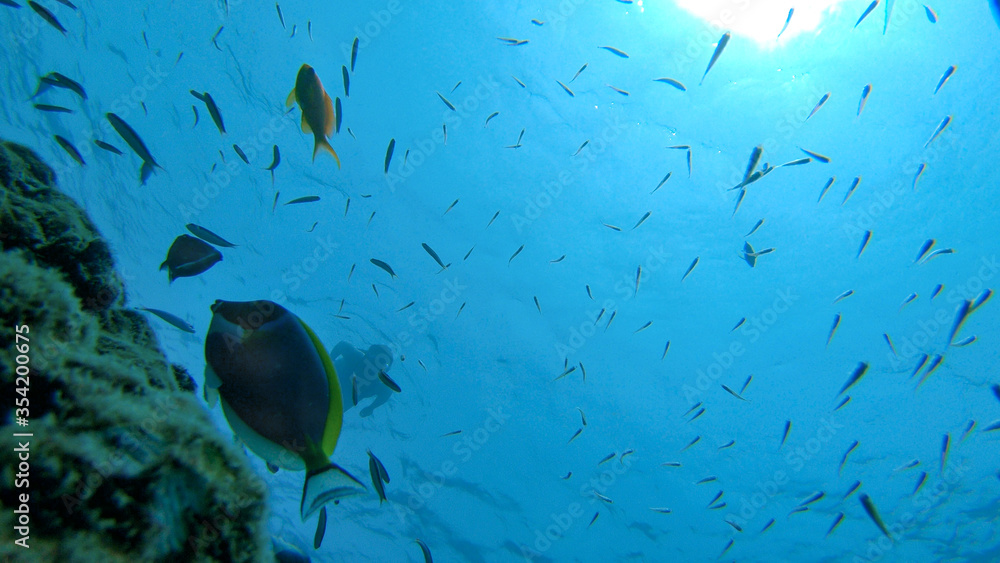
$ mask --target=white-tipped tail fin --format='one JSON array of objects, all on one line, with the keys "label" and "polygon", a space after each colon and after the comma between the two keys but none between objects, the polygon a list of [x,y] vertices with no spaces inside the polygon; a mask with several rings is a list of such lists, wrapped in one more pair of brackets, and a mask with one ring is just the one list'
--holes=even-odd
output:
[{"label": "white-tipped tail fin", "polygon": [[325,466],[307,473],[304,485],[300,514],[303,522],[324,505],[329,502],[364,493],[367,489],[363,484],[347,472],[334,463]]}]

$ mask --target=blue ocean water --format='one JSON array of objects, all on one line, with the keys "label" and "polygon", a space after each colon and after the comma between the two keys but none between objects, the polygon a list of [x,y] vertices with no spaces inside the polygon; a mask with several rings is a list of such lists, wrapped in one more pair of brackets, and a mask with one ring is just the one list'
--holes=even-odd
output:
[{"label": "blue ocean water", "polygon": [[[3,7],[3,137],[35,148],[57,171],[60,187],[82,204],[113,247],[132,305],[168,310],[196,327],[191,335],[151,317],[169,360],[187,366],[202,386],[205,336],[214,300],[275,299],[308,323],[326,344],[389,345],[396,358],[388,374],[403,389],[366,418],[350,408],[333,460],[369,485],[366,448],[378,456],[391,476],[385,504],[372,492],[331,505],[325,542],[312,550],[316,518],[299,521],[302,473],[269,473],[260,459],[250,458],[271,489],[271,534],[319,561],[420,561],[419,537],[440,561],[843,561],[1000,561],[998,432],[986,430],[1000,418],[997,304],[981,300],[998,281],[996,100],[1000,30],[987,1],[895,2],[887,25],[884,2],[855,26],[868,1],[823,2],[823,9],[798,8],[778,41],[788,8],[747,2],[686,3],[579,0],[506,3],[379,2],[329,7],[291,0],[279,3],[236,1],[183,4],[44,3],[68,31],[63,35],[28,8]],[[303,63],[313,66],[329,94],[342,102],[342,130],[329,137],[343,167],[314,147],[284,102]],[[202,225],[237,245],[206,273],[169,282],[158,266],[187,223]],[[107,111],[131,124],[162,167],[140,185],[140,160],[108,124]],[[29,101],[43,75],[55,71],[81,82],[89,98],[54,88]],[[224,136],[191,91],[211,93],[224,119]],[[740,188],[757,145],[765,176]],[[81,167],[52,139],[55,133],[74,143],[87,163]],[[359,48],[347,95],[342,78],[356,36]],[[967,299],[976,308],[952,339],[956,316]],[[884,535],[859,498],[869,497],[889,533]],[[837,395],[862,361],[869,366],[855,386]],[[928,238],[943,252],[915,261]],[[40,112],[33,102],[69,107],[74,113]],[[709,72],[705,72],[725,31],[732,35]],[[830,158],[771,169],[807,157],[801,148]],[[94,147],[96,138],[121,148],[121,157]],[[281,163],[270,177],[273,144],[280,147]],[[450,267],[442,270],[420,244],[425,243]],[[371,263],[372,257],[391,265],[397,279]],[[216,406],[217,431],[231,432]],[[943,74],[953,64],[958,69],[935,93]],[[318,202],[283,205],[314,194]],[[389,140],[396,148],[384,171]]]}]

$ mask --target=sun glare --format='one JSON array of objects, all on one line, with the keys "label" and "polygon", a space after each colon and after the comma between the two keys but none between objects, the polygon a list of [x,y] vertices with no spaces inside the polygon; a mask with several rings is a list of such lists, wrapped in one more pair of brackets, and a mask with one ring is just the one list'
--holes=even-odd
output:
[{"label": "sun glare", "polygon": [[799,34],[817,31],[825,17],[832,13],[843,0],[815,0],[797,3],[789,20],[792,0],[676,0],[677,5],[686,11],[704,20],[716,28],[730,31],[734,34],[752,39],[762,46],[770,46],[774,47],[783,45]]}]

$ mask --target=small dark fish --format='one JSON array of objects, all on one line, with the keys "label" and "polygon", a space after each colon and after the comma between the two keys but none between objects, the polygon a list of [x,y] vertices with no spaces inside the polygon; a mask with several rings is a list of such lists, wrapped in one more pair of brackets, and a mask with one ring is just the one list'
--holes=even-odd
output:
[{"label": "small dark fish", "polygon": [[740,319],[736,325],[731,329],[731,332],[733,332],[739,328],[746,322],[746,318],[745,317]]},{"label": "small dark fish", "polygon": [[957,69],[957,65],[953,65],[948,67],[940,79],[935,89],[934,94],[936,95],[943,86],[951,77]]},{"label": "small dark fish", "polygon": [[352,73],[355,68],[359,44],[359,38],[355,37],[352,45],[351,60],[351,64],[350,69]]},{"label": "small dark fish", "polygon": [[86,164],[80,152],[65,138],[59,135],[54,135],[54,138],[61,147],[76,161],[81,165],[85,165]]},{"label": "small dark fish", "polygon": [[592,518],[589,524],[588,523],[588,528],[596,521],[599,516],[600,513],[599,512],[595,512],[595,514]]},{"label": "small dark fish", "polygon": [[112,153],[119,155],[123,155],[122,151],[112,145],[100,140],[94,140],[95,144],[100,148]]},{"label": "small dark fish", "polygon": [[369,260],[371,263],[389,273],[392,278],[398,277],[390,266],[386,262],[373,258]]},{"label": "small dark fish", "polygon": [[943,284],[937,284],[934,288],[931,295],[930,299],[933,300],[943,289]]},{"label": "small dark fish", "polygon": [[861,255],[866,248],[870,240],[873,232],[869,230],[864,233],[861,244],[858,251],[856,258],[860,258]]},{"label": "small dark fish", "polygon": [[54,15],[54,14],[44,7],[38,4],[32,0],[28,0],[28,4],[35,12],[52,26],[65,35],[67,31],[61,24]]},{"label": "small dark fish", "polygon": [[762,533],[769,529],[771,527],[772,527],[775,522],[775,519],[771,518],[765,525],[762,529],[760,533]]},{"label": "small dark fish", "polygon": [[438,92],[436,92],[436,93],[442,101],[449,109],[453,111],[457,111],[454,105]]},{"label": "small dark fish", "polygon": [[229,242],[207,229],[198,225],[189,222],[186,227],[193,235],[207,242],[216,246],[227,247],[234,247],[238,246]]},{"label": "small dark fish", "polygon": [[719,450],[726,449],[735,445],[736,441],[735,440],[731,440],[731,441],[723,445],[718,448]]},{"label": "small dark fish", "polygon": [[463,261],[467,260],[467,259],[471,254],[475,247],[475,245],[474,244],[463,258]]},{"label": "small dark fish", "polygon": [[556,81],[562,88],[566,93],[572,97],[576,97],[572,90],[568,88],[565,84],[558,80],[556,80]]},{"label": "small dark fish", "polygon": [[42,84],[48,86],[61,88],[70,90],[77,94],[83,100],[87,100],[87,95],[84,89],[80,83],[58,72],[51,72],[41,78],[39,87],[40,91],[35,93],[36,97],[42,90]]},{"label": "small dark fish", "polygon": [[688,445],[684,447],[681,451],[684,451],[690,448],[700,441],[701,437],[700,435],[694,438]]},{"label": "small dark fish", "polygon": [[780,39],[781,35],[786,31],[789,25],[794,13],[794,8],[791,8],[788,13],[786,20],[783,26],[776,39]]},{"label": "small dark fish", "polygon": [[860,500],[866,512],[879,529],[888,537],[891,539],[891,535],[885,525],[878,513],[876,508],[873,502],[867,494],[862,493],[860,496]]},{"label": "small dark fish", "polygon": [[579,428],[570,439],[568,442],[569,443],[571,442],[582,433],[583,428]]},{"label": "small dark fish", "polygon": [[566,476],[560,478],[563,480],[567,480],[570,479],[572,475],[572,471],[569,471]]},{"label": "small dark fish", "polygon": [[949,345],[954,342],[954,340],[964,323],[972,312],[973,310],[972,301],[968,300],[964,300],[959,306],[949,336]]},{"label": "small dark fish", "polygon": [[244,152],[237,144],[233,144],[233,148],[236,153],[240,158],[242,160],[247,164],[249,165],[249,162]]},{"label": "small dark fish", "polygon": [[925,144],[924,147],[925,148],[930,145],[933,141],[937,139],[950,124],[952,120],[952,116],[948,114],[941,122],[932,135]]},{"label": "small dark fish", "polygon": [[516,77],[512,75],[511,74],[511,78],[513,78],[517,83],[519,85],[523,88],[526,88],[526,85],[520,80]]},{"label": "small dark fish", "polygon": [[661,356],[661,361],[664,359],[669,349],[670,345],[670,341],[667,341],[662,355]]},{"label": "small dark fish", "polygon": [[34,104],[33,107],[41,111],[55,113],[73,113],[73,110],[60,106],[51,105],[45,104]]},{"label": "small dark fish", "polygon": [[845,516],[843,512],[838,513],[830,527],[825,535],[827,537],[834,531],[843,520]]},{"label": "small dark fish", "polygon": [[422,243],[422,246],[424,249],[435,261],[443,269],[447,268],[438,255],[434,250],[425,243]]},{"label": "small dark fish", "polygon": [[750,236],[756,232],[763,224],[765,220],[763,218],[759,220],[746,235],[744,235],[745,238]]},{"label": "small dark fish", "polygon": [[566,255],[565,254],[554,260],[550,260],[550,263],[558,263],[562,261],[566,258]]},{"label": "small dark fish", "polygon": [[585,64],[580,68],[569,82],[571,83],[587,68],[589,63]]},{"label": "small dark fish", "polygon": [[838,410],[847,404],[851,400],[851,396],[850,395],[846,395],[837,406],[836,408],[835,406],[834,412]]},{"label": "small dark fish", "polygon": [[[824,155],[803,149],[800,146],[800,150],[812,158],[817,160],[823,163],[830,163],[831,159]],[[789,163],[785,165],[790,165]]]},{"label": "small dark fish", "polygon": [[356,266],[356,263],[353,263],[351,267],[348,274],[347,281],[349,282],[352,275],[355,270]]},{"label": "small dark fish", "polygon": [[486,128],[491,120],[495,117],[499,115],[500,113],[499,111],[495,111],[489,115],[486,119],[486,120],[484,124],[484,128]]},{"label": "small dark fish", "polygon": [[349,72],[346,66],[342,66],[342,73],[345,97],[349,98],[349,93],[350,81]]},{"label": "small dark fish", "polygon": [[[840,463],[838,469],[838,476],[846,463],[848,456],[858,447],[859,443],[857,440],[854,440],[847,450],[843,455]],[[808,504],[807,502],[802,504]]]},{"label": "small dark fish", "polygon": [[791,428],[792,424],[790,420],[786,420],[784,427],[783,436],[779,448],[784,445],[789,435]]},{"label": "small dark fish", "polygon": [[820,100],[810,113],[806,119],[807,120],[819,111],[825,104],[829,99],[831,94],[832,93],[828,92],[822,96]]},{"label": "small dark fish", "polygon": [[854,27],[856,28],[877,6],[880,0],[873,0],[861,16],[857,21]]},{"label": "small dark fish", "polygon": [[225,26],[220,26],[220,27],[211,38],[211,41],[217,50],[222,51],[222,50],[218,45],[216,41],[216,40],[223,30]]},{"label": "small dark fish", "polygon": [[746,399],[724,384],[721,384],[722,388],[736,398],[741,400],[746,401]]},{"label": "small dark fish", "polygon": [[911,374],[910,378],[912,379],[925,365],[929,358],[928,354],[922,354],[915,369]]},{"label": "small dark fish", "polygon": [[918,255],[913,262],[916,263],[920,261],[930,250],[934,245],[936,243],[936,239],[927,239],[921,246],[918,252]]},{"label": "small dark fish", "polygon": [[608,46],[602,46],[598,48],[604,49],[620,57],[625,58],[629,58],[628,54],[614,47]]},{"label": "small dark fish", "polygon": [[[717,558],[717,559],[722,558],[722,556],[726,554],[733,545],[735,540],[731,539],[729,541]],[[727,520],[727,523],[733,524]]]},{"label": "small dark fish", "polygon": [[602,223],[604,226],[610,229],[620,232],[622,231],[622,229],[616,226],[605,223]]},{"label": "small dark fish", "polygon": [[699,85],[703,84],[704,80],[708,73],[716,63],[718,59],[726,47],[731,37],[731,33],[727,31],[720,39],[707,67],[699,84]]},{"label": "small dark fish", "polygon": [[339,133],[342,124],[342,120],[343,114],[341,101],[339,97],[336,97],[334,103],[335,129],[335,133]]},{"label": "small dark fish", "polygon": [[325,506],[321,508],[316,531],[314,537],[314,549],[318,550],[321,546],[325,534],[327,522],[327,514]]},{"label": "small dark fish", "polygon": [[572,156],[576,156],[577,155],[589,144],[590,140],[585,140],[578,149]]},{"label": "small dark fish", "polygon": [[524,247],[523,243],[511,256],[508,261],[508,265],[511,265],[510,264],[515,257],[521,253]]},{"label": "small dark fish", "polygon": [[891,352],[894,356],[898,356],[895,349],[891,339],[887,333],[883,333],[884,340],[885,340]]},{"label": "small dark fish", "polygon": [[537,296],[533,296],[534,302],[538,311],[540,314],[542,313],[539,302]]},{"label": "small dark fish", "polygon": [[941,453],[940,460],[940,467],[942,472],[944,472],[946,464],[950,442],[950,434],[946,433],[942,439]]},{"label": "small dark fish", "polygon": [[395,142],[394,138],[391,138],[387,148],[385,157],[384,162],[384,173],[387,174],[388,170],[394,150]]},{"label": "small dark fish", "polygon": [[683,282],[693,270],[697,265],[699,261],[699,257],[696,257],[691,264],[683,276],[681,282]]},{"label": "small dark fish", "polygon": [[865,362],[859,362],[849,378],[840,391],[839,390],[838,396],[842,394],[858,382],[865,374],[869,366],[869,364]]},{"label": "small dark fish", "polygon": [[624,96],[630,96],[629,92],[626,91],[618,88],[611,85],[605,85],[607,86],[616,92]]},{"label": "small dark fish", "polygon": [[141,307],[139,309],[153,314],[176,328],[189,333],[195,333],[195,329],[191,324],[176,316],[168,312],[156,309]]},{"label": "small dark fish", "polygon": [[740,532],[744,531],[743,530],[740,526],[733,522],[729,520],[725,520],[725,522],[735,529],[736,531]]},{"label": "small dark fish", "polygon": [[857,113],[858,118],[863,111],[867,102],[869,96],[872,90],[872,84],[867,84],[863,89]]},{"label": "small dark fish", "polygon": [[113,127],[132,149],[144,162],[143,169],[161,168],[152,156],[148,149],[135,131],[127,123],[114,113],[107,113],[106,117]]},{"label": "small dark fish", "polygon": [[717,481],[717,477],[715,476],[710,476],[700,480],[695,483],[697,485],[704,484]]},{"label": "small dark fish", "polygon": [[933,9],[926,5],[924,5],[926,17],[932,24],[937,23],[938,17],[936,13]]},{"label": "small dark fish", "polygon": [[373,455],[369,451],[369,464],[370,476],[372,483],[378,494],[380,500],[380,504],[387,499],[384,488],[383,482],[379,473],[378,465]]},{"label": "small dark fish", "polygon": [[446,215],[459,201],[459,199],[457,199],[452,202],[443,214],[444,215]]},{"label": "small dark fish", "polygon": [[656,191],[665,184],[672,174],[672,172],[668,172],[667,174],[656,187],[651,193],[651,196]]},{"label": "small dark fish", "polygon": [[427,545],[420,539],[416,539],[415,541],[420,548],[424,557],[424,563],[434,563],[432,558],[431,553]]},{"label": "small dark fish", "polygon": [[275,4],[278,17],[283,29],[286,29],[284,19],[283,20],[283,15],[279,4],[276,1],[276,4]]},{"label": "small dark fish", "polygon": [[670,85],[682,91],[686,91],[687,89],[685,85],[679,81],[672,78],[666,77],[654,79],[654,81],[665,83]]},{"label": "small dark fish", "polygon": [[315,202],[320,200],[319,196],[312,195],[310,196],[305,196],[298,198],[292,200],[285,203],[284,205],[288,205]]},{"label": "small dark fish", "polygon": [[911,492],[911,496],[917,494],[922,487],[926,481],[927,477],[927,473],[922,471],[918,478],[917,482],[914,487],[913,491]]},{"label": "small dark fish", "polygon": [[841,501],[845,500],[856,491],[859,489],[862,484],[860,481],[855,481],[843,496]]},{"label": "small dark fish", "polygon": [[536,19],[532,19],[531,22],[537,26],[541,26],[544,25],[545,22]]},{"label": "small dark fish", "polygon": [[400,393],[401,389],[397,383],[393,380],[386,374],[384,370],[380,370],[378,376],[379,380],[388,387],[396,393]]},{"label": "small dark fish", "polygon": [[160,270],[168,269],[168,280],[171,282],[180,277],[191,277],[205,272],[222,259],[221,253],[216,249],[200,239],[187,235],[181,235],[174,240],[170,247],[165,261],[160,266]]},{"label": "small dark fish", "polygon": [[822,190],[817,203],[819,203],[832,185],[835,181],[836,177],[831,177],[827,182]]},{"label": "small dark fish", "polygon": [[439,437],[448,437],[460,434],[462,433],[462,430],[455,430],[457,431],[452,431],[442,435]]},{"label": "small dark fish", "polygon": [[636,229],[640,226],[650,217],[651,213],[650,211],[647,211],[640,219],[636,224],[631,230],[635,230]]},{"label": "small dark fish", "polygon": [[200,93],[190,89],[190,93],[205,104],[213,120],[221,134],[225,134],[226,131],[221,113],[216,103],[212,97],[208,92]]},{"label": "small dark fish", "polygon": [[586,291],[588,295],[592,300],[594,299],[589,285],[586,285]]},{"label": "small dark fish", "polygon": [[317,221],[313,223],[313,224],[306,232],[310,233],[313,232],[313,231],[318,224],[318,221]]}]

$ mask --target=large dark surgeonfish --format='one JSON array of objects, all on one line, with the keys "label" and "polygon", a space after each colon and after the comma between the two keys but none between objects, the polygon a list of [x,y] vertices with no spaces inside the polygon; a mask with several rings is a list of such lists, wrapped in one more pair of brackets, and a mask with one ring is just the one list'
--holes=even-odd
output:
[{"label": "large dark surgeonfish", "polygon": [[341,391],[334,365],[318,337],[300,318],[272,301],[230,302],[218,300],[211,307],[213,315],[205,343],[206,370],[205,375],[206,400],[212,405],[220,397],[225,416],[232,429],[248,448],[269,464],[289,470],[307,470],[299,513],[304,520],[329,502],[364,492],[364,485],[329,459],[335,449],[341,429],[343,412]]}]

